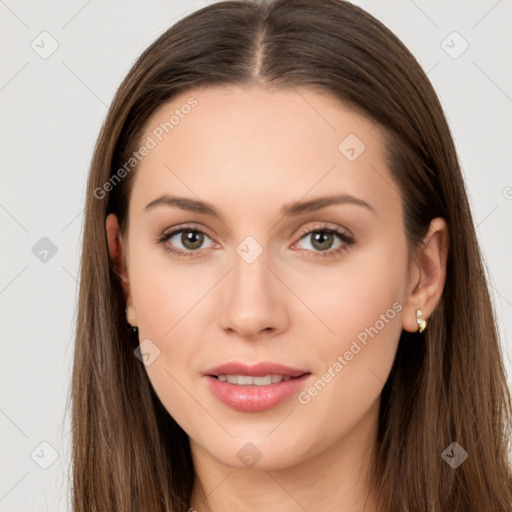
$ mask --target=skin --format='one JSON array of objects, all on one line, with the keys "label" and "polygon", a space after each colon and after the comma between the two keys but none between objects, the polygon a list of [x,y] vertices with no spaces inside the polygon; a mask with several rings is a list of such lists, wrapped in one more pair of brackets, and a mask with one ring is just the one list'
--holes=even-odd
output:
[{"label": "skin", "polygon": [[[385,164],[383,141],[378,126],[329,96],[311,89],[272,89],[261,85],[244,88],[222,86],[198,89],[181,94],[155,112],[147,124],[143,139],[193,95],[199,104],[144,158],[136,169],[129,209],[129,230],[124,238],[119,231],[117,216],[110,214],[106,223],[110,253],[123,280],[127,303],[127,319],[139,328],[140,341],[150,338],[161,353],[145,370],[165,408],[189,435],[196,473],[208,497],[209,510],[350,511],[374,510],[366,483],[375,441],[380,395],[394,360],[401,330],[417,331],[416,310],[420,307],[426,320],[438,304],[445,281],[448,234],[444,220],[435,218],[421,248],[413,255],[408,254],[399,190]],[[305,390],[323,375],[365,329],[373,325],[396,304],[399,310],[323,389],[304,406],[295,395],[271,410],[255,413],[234,411],[213,397],[201,376],[207,368],[232,361],[255,362],[272,361],[312,372]],[[335,194],[349,194],[368,203],[374,211],[356,204],[336,204],[296,216],[282,217],[281,206]],[[155,241],[159,235],[185,223],[207,234],[195,257],[177,257],[164,246],[193,251],[181,241],[181,233],[162,244]],[[164,193],[210,202],[223,219],[162,204],[145,212],[145,206]],[[339,254],[327,258],[310,232],[325,224],[352,236],[355,242],[348,246],[334,235],[326,252],[345,246]],[[352,162],[337,147],[350,134],[356,134],[367,148]],[[252,236],[263,249],[260,256],[249,264],[235,250],[247,236]],[[250,469],[236,455],[250,441],[262,456]],[[200,511],[206,508],[195,486],[190,506]]]}]

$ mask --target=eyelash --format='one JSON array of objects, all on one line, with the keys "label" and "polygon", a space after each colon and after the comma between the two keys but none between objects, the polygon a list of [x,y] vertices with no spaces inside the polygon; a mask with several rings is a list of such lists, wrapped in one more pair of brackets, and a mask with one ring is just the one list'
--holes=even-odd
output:
[{"label": "eyelash", "polygon": [[[315,257],[329,258],[338,256],[345,251],[356,241],[344,232],[335,228],[331,228],[324,224],[314,227],[300,234],[298,241],[302,240],[305,236],[318,232],[322,232],[337,235],[344,245],[337,248],[324,251],[313,251],[306,249],[300,249],[303,251],[312,252]],[[177,234],[188,231],[202,234],[211,239],[205,232],[193,226],[188,226],[184,225],[168,233],[164,233],[156,238],[156,241],[164,246],[165,250],[179,257],[192,258],[201,256],[201,249],[193,251],[184,251],[170,246],[164,245],[168,240]]]}]

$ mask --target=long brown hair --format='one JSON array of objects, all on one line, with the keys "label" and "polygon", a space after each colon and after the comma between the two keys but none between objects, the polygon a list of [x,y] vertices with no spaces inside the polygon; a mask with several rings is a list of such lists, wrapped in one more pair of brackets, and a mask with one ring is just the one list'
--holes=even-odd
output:
[{"label": "long brown hair", "polygon": [[[377,446],[372,467],[372,486],[384,511],[504,512],[512,509],[512,480],[509,457],[511,422],[510,398],[486,276],[454,144],[438,98],[420,65],[394,34],[362,9],[341,0],[281,0],[266,2],[220,2],[194,12],[171,27],[141,55],[117,91],[97,141],[88,181],[82,253],[79,304],[72,384],[72,500],[75,511],[187,511],[194,482],[194,472],[187,435],[161,405],[139,360],[133,355],[139,341],[126,330],[125,299],[121,283],[109,257],[105,226],[106,216],[112,212],[118,215],[122,232],[126,233],[130,188],[136,168],[116,183],[112,179],[136,148],[148,119],[157,108],[178,94],[198,86],[259,84],[280,87],[311,87],[330,94],[375,121],[387,137],[388,165],[402,197],[407,240],[411,249],[420,244],[433,217],[445,218],[450,235],[446,285],[441,300],[424,334],[402,332],[394,365],[382,392]],[[466,450],[469,456],[456,470],[444,461],[441,454],[454,441]]]}]

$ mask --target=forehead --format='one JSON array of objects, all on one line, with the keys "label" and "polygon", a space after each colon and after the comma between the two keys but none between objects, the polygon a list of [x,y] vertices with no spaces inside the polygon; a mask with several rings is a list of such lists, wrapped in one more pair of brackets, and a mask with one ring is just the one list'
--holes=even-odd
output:
[{"label": "forehead", "polygon": [[258,86],[243,88],[234,85],[193,89],[176,96],[153,113],[146,125],[140,144],[150,147],[137,165],[132,200],[138,208],[165,192],[186,194],[212,200],[227,200],[245,209],[252,205],[256,209],[264,203],[275,202],[276,208],[287,201],[334,191],[362,196],[379,204],[397,200],[398,193],[386,165],[386,155],[382,135],[376,124],[329,95],[307,88],[274,89]]}]

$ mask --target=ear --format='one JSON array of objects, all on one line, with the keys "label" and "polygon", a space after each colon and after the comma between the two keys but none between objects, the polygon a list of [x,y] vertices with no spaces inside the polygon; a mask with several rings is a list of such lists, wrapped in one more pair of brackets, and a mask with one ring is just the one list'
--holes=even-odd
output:
[{"label": "ear", "polygon": [[132,303],[127,271],[125,250],[123,246],[123,241],[119,226],[118,220],[116,214],[108,214],[106,221],[106,226],[109,254],[115,271],[120,277],[127,305],[126,312],[127,316],[127,320],[132,326],[136,326],[136,317],[135,310]]},{"label": "ear", "polygon": [[413,332],[418,330],[416,311],[421,308],[423,320],[427,320],[439,303],[443,292],[446,279],[446,267],[449,245],[449,234],[446,222],[443,218],[436,218],[431,221],[428,232],[424,239],[422,244],[415,252],[411,260],[409,276],[410,276],[408,294],[406,299],[402,318],[403,327],[406,331]]}]

